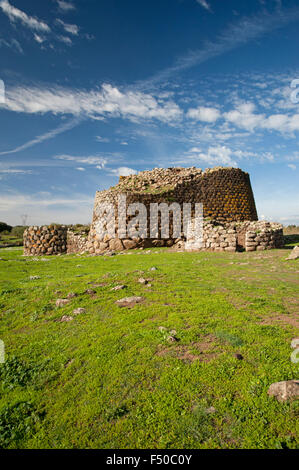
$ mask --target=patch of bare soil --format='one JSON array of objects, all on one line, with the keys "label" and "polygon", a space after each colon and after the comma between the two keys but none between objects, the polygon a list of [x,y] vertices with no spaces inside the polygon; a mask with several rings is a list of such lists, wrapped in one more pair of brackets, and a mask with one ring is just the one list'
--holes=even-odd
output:
[{"label": "patch of bare soil", "polygon": [[289,298],[285,297],[283,301],[285,307],[290,314],[294,314],[298,316],[299,316],[299,297],[293,297]]},{"label": "patch of bare soil", "polygon": [[179,345],[172,347],[160,349],[156,354],[163,357],[168,356],[175,357],[181,360],[188,362],[193,362],[196,360],[203,362],[209,362],[218,356],[220,353],[215,351],[216,347],[216,338],[212,335],[208,335],[202,339],[204,340],[198,342],[194,342],[189,345]]},{"label": "patch of bare soil", "polygon": [[277,314],[273,313],[275,314],[270,315],[263,319],[260,323],[263,325],[269,325],[267,326],[278,324],[282,325],[282,324],[286,325],[290,325],[295,328],[299,330],[299,319],[298,314],[296,319],[296,317],[292,315],[282,314]]},{"label": "patch of bare soil", "polygon": [[227,299],[229,303],[235,307],[237,309],[242,309],[247,308],[250,306],[250,302],[247,302],[243,299],[239,297],[234,297],[230,295]]}]

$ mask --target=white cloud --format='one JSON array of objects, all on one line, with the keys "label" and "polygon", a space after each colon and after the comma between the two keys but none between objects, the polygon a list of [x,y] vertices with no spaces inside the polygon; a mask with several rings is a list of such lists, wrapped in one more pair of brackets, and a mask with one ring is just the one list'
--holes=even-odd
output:
[{"label": "white cloud", "polygon": [[211,11],[211,7],[210,6],[206,0],[196,0],[198,4],[199,4],[205,9],[209,11]]},{"label": "white cloud", "polygon": [[19,53],[23,54],[23,49],[20,43],[15,39],[6,40],[2,38],[0,38],[0,47],[3,46],[9,47],[10,48],[14,50],[19,52]]},{"label": "white cloud", "polygon": [[295,168],[297,168],[295,164],[289,164],[287,165],[290,169],[295,170],[297,169]]},{"label": "white cloud", "polygon": [[247,102],[237,105],[235,109],[223,114],[224,119],[237,127],[253,132],[256,128],[277,131],[281,133],[292,133],[299,130],[299,114],[290,115],[286,114],[278,114],[267,116],[264,114],[255,113],[255,104]]},{"label": "white cloud", "polygon": [[59,35],[55,38],[61,42],[65,43],[67,45],[71,46],[73,44],[71,39],[69,37],[61,35]]},{"label": "white cloud", "polygon": [[242,103],[237,106],[234,110],[224,113],[224,117],[228,122],[232,123],[236,126],[247,130],[252,131],[264,121],[265,117],[264,115],[254,114],[255,106],[253,103]]},{"label": "white cloud", "polygon": [[110,174],[111,173],[117,176],[126,176],[133,175],[137,174],[137,171],[133,169],[126,167],[118,167],[120,168],[110,170]]},{"label": "white cloud", "polygon": [[201,121],[211,123],[215,122],[220,116],[220,112],[217,108],[206,107],[201,106],[197,108],[192,108],[188,110],[187,114],[187,118],[188,117],[192,119]]},{"label": "white cloud", "polygon": [[4,13],[8,16],[11,22],[19,21],[26,27],[33,30],[46,32],[50,32],[50,27],[43,21],[35,18],[26,14],[26,13],[10,4],[8,0],[0,0],[0,7]]},{"label": "white cloud", "polygon": [[107,138],[105,138],[100,136],[96,136],[96,140],[99,142],[104,143],[108,143],[111,141]]},{"label": "white cloud", "polygon": [[85,171],[85,168],[81,167],[77,167],[76,170],[81,171]]},{"label": "white cloud", "polygon": [[39,43],[40,44],[42,44],[45,40],[45,38],[44,38],[39,35],[35,33],[34,36],[35,41]]},{"label": "white cloud", "polygon": [[83,91],[55,87],[47,89],[39,87],[18,87],[6,90],[6,102],[1,106],[11,111],[35,114],[40,113],[66,114],[81,115],[86,115],[91,118],[96,119],[106,116],[127,118],[132,120],[141,119],[157,119],[164,122],[171,122],[181,118],[182,111],[177,104],[172,101],[158,100],[152,95],[134,91],[126,91],[122,92],[109,84],[103,84],[101,90]]},{"label": "white cloud", "polygon": [[231,158],[233,154],[232,150],[225,146],[216,146],[214,147],[209,147],[207,151],[203,152],[198,148],[195,147],[190,150],[193,160],[200,161],[212,166],[219,165],[230,166],[235,167],[237,165],[236,161]]},{"label": "white cloud", "polygon": [[62,26],[66,32],[67,32],[74,35],[78,35],[79,31],[79,27],[77,25],[73,24],[68,24],[61,20],[62,19],[57,19],[56,22]]},{"label": "white cloud", "polygon": [[61,12],[64,13],[74,10],[75,10],[75,6],[72,3],[64,1],[65,0],[57,0],[58,7]]},{"label": "white cloud", "polygon": [[60,160],[71,161],[72,161],[79,163],[96,166],[96,168],[100,169],[104,168],[108,160],[99,156],[82,156],[62,155],[58,155],[53,158]]}]

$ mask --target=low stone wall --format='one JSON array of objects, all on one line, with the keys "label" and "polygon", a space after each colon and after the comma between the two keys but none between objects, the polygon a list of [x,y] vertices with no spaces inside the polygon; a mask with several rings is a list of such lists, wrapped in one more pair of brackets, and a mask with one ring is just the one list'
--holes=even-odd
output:
[{"label": "low stone wall", "polygon": [[49,226],[41,226],[43,227],[32,226],[25,230],[24,235],[24,255],[28,256],[41,255],[55,255],[59,254],[66,253],[67,249],[67,228],[63,226],[59,227],[53,225]]},{"label": "low stone wall", "polygon": [[101,241],[97,241],[97,249],[94,248],[94,242],[87,238],[87,232],[78,233],[68,230],[67,227],[46,226],[40,227],[29,227],[24,233],[24,255],[28,256],[41,255],[55,255],[63,253],[80,253],[88,251],[92,254],[99,255],[108,251],[120,251],[132,249],[151,247],[172,247],[189,251],[196,251],[200,250],[220,252],[253,251],[261,251],[276,248],[280,248],[284,246],[283,228],[281,224],[262,221],[252,222],[253,221],[222,223],[215,221],[203,220],[203,235],[202,244],[191,238],[187,240],[183,239],[144,239],[140,238],[123,240],[107,236]]},{"label": "low stone wall", "polygon": [[267,249],[280,248],[284,246],[283,227],[281,224],[262,221],[253,222],[249,221],[220,224],[215,221],[204,221],[203,228],[203,237],[202,244],[198,243],[195,239],[191,239],[180,245],[188,251],[196,251],[200,249],[210,251],[223,251],[232,252],[244,250],[247,251],[262,251]]},{"label": "low stone wall", "polygon": [[67,253],[71,254],[72,253],[81,253],[87,251],[87,249],[88,233],[84,232],[77,233],[72,231],[68,230],[67,235]]},{"label": "low stone wall", "polygon": [[247,228],[245,239],[245,247],[246,251],[262,251],[275,248],[280,248],[284,246],[283,228],[280,224],[270,223],[264,223],[264,225],[260,224],[250,225]]}]

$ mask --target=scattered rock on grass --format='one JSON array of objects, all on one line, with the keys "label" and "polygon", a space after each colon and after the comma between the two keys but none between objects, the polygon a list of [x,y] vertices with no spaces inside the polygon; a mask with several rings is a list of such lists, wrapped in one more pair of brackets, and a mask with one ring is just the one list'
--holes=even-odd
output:
[{"label": "scattered rock on grass", "polygon": [[283,381],[274,383],[269,387],[268,392],[267,392],[269,396],[273,396],[279,401],[286,401],[293,398],[298,398],[299,396],[299,380],[291,380],[287,381]]},{"label": "scattered rock on grass", "polygon": [[92,289],[88,289],[83,293],[91,295],[95,295],[96,293],[96,291]]},{"label": "scattered rock on grass", "polygon": [[216,413],[216,409],[212,406],[210,407],[205,410],[207,414],[212,414]]},{"label": "scattered rock on grass", "polygon": [[295,246],[290,254],[286,260],[294,260],[299,258],[299,246]]},{"label": "scattered rock on grass", "polygon": [[126,307],[131,308],[135,306],[136,304],[141,303],[145,300],[143,297],[139,297],[135,296],[136,297],[126,297],[116,301],[116,304],[120,307]]},{"label": "scattered rock on grass", "polygon": [[167,337],[167,342],[172,343],[176,342],[177,340],[175,337],[170,335],[170,336]]},{"label": "scattered rock on grass", "polygon": [[150,271],[157,271],[157,268],[156,267],[152,267],[151,269],[150,267]]},{"label": "scattered rock on grass", "polygon": [[56,302],[56,307],[60,307],[59,308],[64,306],[68,304],[70,301],[70,299],[57,299]]},{"label": "scattered rock on grass", "polygon": [[158,328],[160,332],[166,332],[167,330],[165,327],[161,326]]},{"label": "scattered rock on grass", "polygon": [[116,286],[112,288],[111,287],[111,291],[117,291],[125,289],[127,287],[124,285],[118,285]]},{"label": "scattered rock on grass", "polygon": [[69,322],[73,320],[73,317],[69,316],[66,316],[66,315],[62,317],[60,321],[61,322]]},{"label": "scattered rock on grass", "polygon": [[40,276],[30,276],[30,280],[36,280],[41,279]]},{"label": "scattered rock on grass", "polygon": [[71,292],[67,295],[67,299],[71,299],[77,297],[77,294],[73,292]]},{"label": "scattered rock on grass", "polygon": [[78,308],[74,310],[73,309],[73,314],[76,315],[77,315],[81,314],[86,313],[86,309],[84,308]]}]

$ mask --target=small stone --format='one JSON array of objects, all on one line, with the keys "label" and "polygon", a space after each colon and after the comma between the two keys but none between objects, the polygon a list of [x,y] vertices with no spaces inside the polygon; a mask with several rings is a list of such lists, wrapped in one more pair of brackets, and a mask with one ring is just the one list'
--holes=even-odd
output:
[{"label": "small stone", "polygon": [[126,307],[131,308],[135,306],[135,305],[144,301],[145,299],[142,297],[132,296],[134,297],[126,297],[116,301],[116,304],[120,307]]},{"label": "small stone", "polygon": [[295,349],[298,348],[299,348],[299,338],[296,338],[292,340],[291,344],[291,348]]},{"label": "small stone", "polygon": [[74,315],[78,315],[81,314],[86,313],[86,309],[84,308],[77,308],[79,309],[75,309],[73,312]]},{"label": "small stone", "polygon": [[144,284],[144,285],[148,284],[148,281],[147,280],[143,278],[139,278],[138,281],[140,284]]},{"label": "small stone", "polygon": [[299,396],[299,380],[291,380],[287,381],[283,381],[274,383],[269,387],[268,392],[267,392],[269,396],[273,396],[279,401],[286,401],[293,398],[298,398]]},{"label": "small stone", "polygon": [[172,343],[176,342],[178,340],[173,336],[168,336],[167,338],[167,342]]},{"label": "small stone", "polygon": [[67,295],[67,299],[71,299],[77,297],[77,295],[78,294],[71,292]]},{"label": "small stone", "polygon": [[30,280],[36,280],[41,279],[40,276],[30,276]]},{"label": "small stone", "polygon": [[235,355],[234,353],[234,357],[239,360],[243,360],[245,358],[241,355],[243,354],[236,353]]},{"label": "small stone", "polygon": [[171,330],[170,333],[171,336],[176,336],[177,333],[176,330]]},{"label": "small stone", "polygon": [[60,321],[61,322],[69,322],[73,320],[73,317],[69,316],[66,316],[66,315],[62,317]]},{"label": "small stone", "polygon": [[152,267],[151,269],[150,267],[150,271],[157,271],[157,268],[156,267]]},{"label": "small stone", "polygon": [[56,307],[60,307],[59,308],[64,306],[68,304],[70,301],[70,299],[57,299],[56,302]]},{"label": "small stone", "polygon": [[207,414],[212,414],[216,413],[216,409],[212,406],[210,407],[205,410]]},{"label": "small stone", "polygon": [[158,328],[160,332],[166,332],[167,330],[165,327],[161,326]]},{"label": "small stone", "polygon": [[117,291],[125,289],[127,287],[124,285],[118,285],[116,286],[112,288],[111,287],[111,291]]},{"label": "small stone", "polygon": [[91,295],[95,295],[96,293],[96,291],[91,289],[88,289],[83,293]]}]

